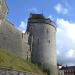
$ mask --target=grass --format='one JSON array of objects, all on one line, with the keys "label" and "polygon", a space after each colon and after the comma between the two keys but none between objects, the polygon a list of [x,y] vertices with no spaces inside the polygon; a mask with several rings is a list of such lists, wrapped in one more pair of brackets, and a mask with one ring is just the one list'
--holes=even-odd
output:
[{"label": "grass", "polygon": [[0,67],[4,67],[13,68],[17,70],[26,71],[37,73],[42,74],[40,75],[44,75],[44,73],[35,65],[30,62],[28,62],[25,60],[21,58],[15,56],[14,54],[7,52],[8,51],[4,49],[0,49]]}]

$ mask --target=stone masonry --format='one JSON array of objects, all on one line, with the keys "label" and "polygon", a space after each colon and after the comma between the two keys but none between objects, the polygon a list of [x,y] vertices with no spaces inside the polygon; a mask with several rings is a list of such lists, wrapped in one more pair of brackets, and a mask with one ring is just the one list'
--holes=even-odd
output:
[{"label": "stone masonry", "polygon": [[30,72],[24,71],[18,71],[14,69],[10,68],[0,68],[0,75],[41,75],[39,74]]}]

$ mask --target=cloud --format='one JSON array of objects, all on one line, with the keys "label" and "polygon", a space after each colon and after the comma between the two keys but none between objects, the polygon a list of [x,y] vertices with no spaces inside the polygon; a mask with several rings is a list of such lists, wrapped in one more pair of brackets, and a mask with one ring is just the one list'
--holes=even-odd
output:
[{"label": "cloud", "polygon": [[39,12],[37,8],[31,8],[27,10],[29,11],[28,12],[34,13],[38,13]]},{"label": "cloud", "polygon": [[57,28],[57,31],[61,31],[65,32],[66,36],[70,39],[75,43],[75,23],[72,23],[63,19],[57,19],[57,24],[59,28]]},{"label": "cloud", "polygon": [[66,57],[69,58],[75,58],[75,50],[71,49],[68,51],[67,50]]},{"label": "cloud", "polygon": [[54,20],[54,17],[50,15],[47,17],[50,18],[52,20]]},{"label": "cloud", "polygon": [[56,22],[57,26],[58,26],[57,31],[56,39],[57,41],[56,40],[57,50],[57,55],[58,61],[59,63],[71,65],[75,65],[75,23],[71,23],[70,21],[63,19],[58,18]]},{"label": "cloud", "polygon": [[24,33],[26,31],[27,25],[24,21],[21,21],[21,23],[18,28],[18,29]]},{"label": "cloud", "polygon": [[58,14],[67,14],[69,10],[67,9],[69,8],[64,7],[62,4],[58,3],[58,4],[54,6],[54,8]]},{"label": "cloud", "polygon": [[57,32],[61,32],[63,30],[61,28],[57,28]]}]

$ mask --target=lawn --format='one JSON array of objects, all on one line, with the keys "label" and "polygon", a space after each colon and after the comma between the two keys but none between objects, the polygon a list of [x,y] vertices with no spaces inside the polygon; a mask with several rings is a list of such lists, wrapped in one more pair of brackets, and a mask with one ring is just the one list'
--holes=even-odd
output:
[{"label": "lawn", "polygon": [[40,75],[44,75],[42,71],[39,69],[37,65],[32,64],[32,63],[25,60],[19,57],[18,57],[15,55],[9,52],[6,52],[8,51],[4,49],[0,49],[0,67],[5,67],[12,68],[17,70],[26,71],[37,73],[42,74]]}]

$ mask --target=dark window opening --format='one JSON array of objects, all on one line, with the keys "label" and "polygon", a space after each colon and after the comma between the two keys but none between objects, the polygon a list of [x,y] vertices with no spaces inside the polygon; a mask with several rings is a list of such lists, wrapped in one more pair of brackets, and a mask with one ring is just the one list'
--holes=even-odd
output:
[{"label": "dark window opening", "polygon": [[48,28],[47,30],[47,35],[48,33]]},{"label": "dark window opening", "polygon": [[3,37],[3,40],[6,40],[6,37]]},{"label": "dark window opening", "polygon": [[29,30],[32,31],[32,26],[31,27],[30,25]]},{"label": "dark window opening", "polygon": [[38,45],[39,43],[39,38],[38,40]]},{"label": "dark window opening", "polygon": [[48,42],[50,43],[50,39]]},{"label": "dark window opening", "polygon": [[22,34],[22,39],[23,37],[23,32]]}]

